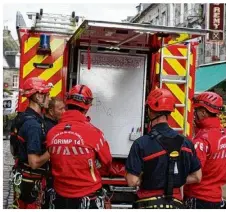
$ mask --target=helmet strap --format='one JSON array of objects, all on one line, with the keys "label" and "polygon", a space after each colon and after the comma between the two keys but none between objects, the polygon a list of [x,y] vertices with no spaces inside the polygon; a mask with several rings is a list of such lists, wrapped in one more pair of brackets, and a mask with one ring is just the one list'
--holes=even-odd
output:
[{"label": "helmet strap", "polygon": [[32,101],[39,105],[40,109],[43,109],[44,108],[44,104],[46,99],[46,94],[44,94],[44,97],[42,102],[40,103],[37,99],[36,97],[32,99]]},{"label": "helmet strap", "polygon": [[153,121],[157,119],[162,116],[166,116],[167,120],[168,118],[169,117],[165,114],[160,114],[158,115],[152,119],[150,119],[150,127],[152,128]]}]

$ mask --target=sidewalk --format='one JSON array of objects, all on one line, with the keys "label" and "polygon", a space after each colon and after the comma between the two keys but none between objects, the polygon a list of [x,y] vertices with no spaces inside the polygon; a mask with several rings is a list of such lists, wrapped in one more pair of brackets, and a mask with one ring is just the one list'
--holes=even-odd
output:
[{"label": "sidewalk", "polygon": [[3,140],[3,163],[4,161],[3,168],[3,208],[5,209],[13,203],[13,199],[12,184],[11,187],[9,181],[11,170],[12,170],[13,160],[12,156],[10,152],[10,149],[9,140]]}]

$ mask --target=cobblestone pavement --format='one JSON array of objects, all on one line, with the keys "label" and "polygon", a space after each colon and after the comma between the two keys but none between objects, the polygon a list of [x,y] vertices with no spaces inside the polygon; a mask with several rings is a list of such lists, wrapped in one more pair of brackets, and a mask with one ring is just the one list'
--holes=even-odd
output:
[{"label": "cobblestone pavement", "polygon": [[12,170],[13,160],[12,156],[10,152],[10,144],[9,140],[3,140],[3,207],[4,209],[11,205],[13,200],[12,184],[11,187],[9,182],[11,170]]}]

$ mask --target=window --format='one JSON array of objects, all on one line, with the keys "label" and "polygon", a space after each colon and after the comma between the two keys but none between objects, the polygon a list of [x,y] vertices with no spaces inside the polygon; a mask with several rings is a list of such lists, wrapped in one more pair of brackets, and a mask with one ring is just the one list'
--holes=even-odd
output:
[{"label": "window", "polygon": [[157,16],[156,19],[156,25],[159,25],[159,16]]},{"label": "window", "polygon": [[166,24],[166,12],[163,12],[162,15],[162,25],[165,26],[166,26],[167,22]]},{"label": "window", "polygon": [[184,6],[184,12],[187,12],[188,10],[188,4],[185,3]]},{"label": "window", "polygon": [[13,88],[18,88],[19,86],[19,79],[18,75],[13,75]]}]

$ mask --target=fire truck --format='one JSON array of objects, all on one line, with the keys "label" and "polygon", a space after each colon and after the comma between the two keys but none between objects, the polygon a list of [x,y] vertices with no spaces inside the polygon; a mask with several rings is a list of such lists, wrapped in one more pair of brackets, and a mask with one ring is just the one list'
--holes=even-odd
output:
[{"label": "fire truck", "polygon": [[[194,88],[196,65],[196,49],[199,43],[199,38],[206,35],[207,30],[159,26],[147,24],[141,24],[86,20],[82,17],[75,16],[74,12],[69,16],[43,13],[42,8],[39,13],[28,13],[28,17],[32,20],[32,26],[28,28],[17,24],[17,29],[20,45],[20,68],[19,87],[22,88],[25,80],[31,77],[38,77],[47,81],[53,85],[50,95],[65,98],[67,91],[76,84],[84,84],[90,87],[94,96],[93,105],[88,113],[93,124],[102,130],[109,144],[113,158],[113,165],[117,173],[113,176],[103,176],[103,184],[113,208],[130,208],[135,196],[136,188],[128,187],[124,177],[125,173],[124,165],[133,141],[147,132],[149,124],[148,115],[145,106],[145,100],[149,92],[156,87],[169,89],[177,99],[176,107],[169,119],[170,126],[187,137],[191,137],[193,133],[193,110],[191,102],[194,95]],[[17,111],[22,112],[29,104],[26,98],[19,96]]]}]

